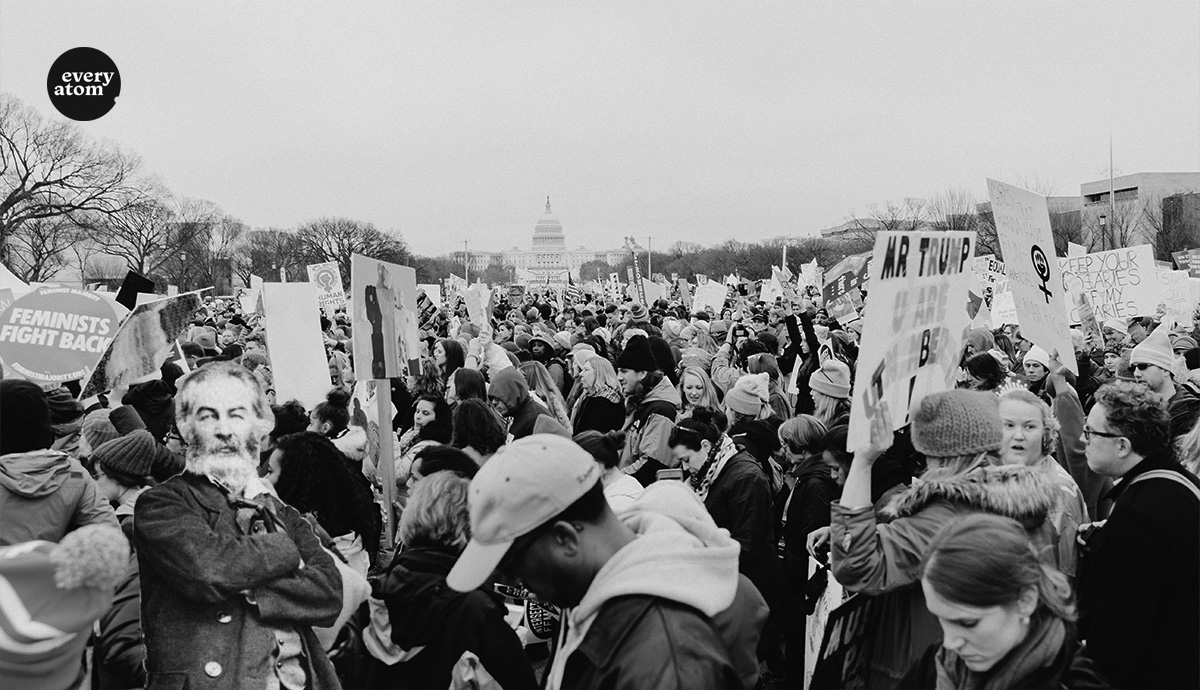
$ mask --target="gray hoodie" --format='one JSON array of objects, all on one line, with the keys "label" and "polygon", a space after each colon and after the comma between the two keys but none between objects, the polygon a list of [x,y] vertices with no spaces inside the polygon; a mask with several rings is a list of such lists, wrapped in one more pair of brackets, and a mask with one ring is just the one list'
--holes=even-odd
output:
[{"label": "gray hoodie", "polygon": [[104,523],[119,527],[113,508],[99,494],[94,481],[78,460],[60,451],[46,449],[0,456],[0,547],[35,540],[59,542],[65,534],[83,525]]}]

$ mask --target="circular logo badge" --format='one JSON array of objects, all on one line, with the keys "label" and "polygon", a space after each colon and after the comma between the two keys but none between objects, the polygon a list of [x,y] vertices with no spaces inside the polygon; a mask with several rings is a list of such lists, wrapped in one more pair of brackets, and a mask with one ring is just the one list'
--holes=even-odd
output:
[{"label": "circular logo badge", "polygon": [[62,115],[77,121],[90,121],[100,118],[111,110],[120,94],[121,84],[120,75],[115,64],[105,53],[91,47],[79,47],[67,51],[58,57],[50,69],[47,80],[47,90],[51,102]]}]

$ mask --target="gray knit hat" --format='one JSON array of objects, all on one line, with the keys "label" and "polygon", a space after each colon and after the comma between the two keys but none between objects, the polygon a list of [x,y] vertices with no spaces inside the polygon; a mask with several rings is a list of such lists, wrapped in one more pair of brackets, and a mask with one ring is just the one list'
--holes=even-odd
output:
[{"label": "gray knit hat", "polygon": [[914,448],[927,456],[941,458],[961,456],[999,450],[1002,440],[1002,428],[999,416],[997,396],[990,393],[958,389],[927,395],[917,404],[912,417],[912,440]]}]

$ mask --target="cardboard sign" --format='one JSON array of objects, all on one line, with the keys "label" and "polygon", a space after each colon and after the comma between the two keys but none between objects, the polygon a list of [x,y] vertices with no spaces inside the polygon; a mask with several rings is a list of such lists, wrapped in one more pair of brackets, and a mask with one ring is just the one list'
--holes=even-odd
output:
[{"label": "cardboard sign", "polygon": [[867,302],[853,393],[847,450],[854,451],[869,444],[871,420],[879,413],[879,402],[887,401],[894,430],[907,424],[911,405],[929,394],[955,388],[965,333],[971,321],[962,305],[966,302],[971,278],[974,232],[882,232],[877,235],[870,279],[875,286],[874,297]]},{"label": "cardboard sign", "polygon": [[1159,286],[1158,292],[1161,298],[1160,309],[1166,318],[1172,319],[1178,324],[1190,325],[1193,320],[1196,303],[1193,299],[1188,271],[1178,270],[1160,270],[1157,275]]},{"label": "cardboard sign", "polygon": [[315,283],[271,283],[264,285],[263,300],[265,313],[264,321],[277,400],[298,399],[310,410],[324,400],[332,385],[320,327],[320,310],[318,304],[320,287]]},{"label": "cardboard sign", "polygon": [[195,312],[201,307],[201,290],[162,299],[138,306],[124,321],[97,364],[81,394],[85,398],[119,387],[127,386],[159,371],[163,363],[173,354],[177,340],[185,333]]},{"label": "cardboard sign", "polygon": [[1067,257],[1082,256],[1087,253],[1087,247],[1072,242],[1068,242]]},{"label": "cardboard sign", "polygon": [[481,284],[474,284],[466,290],[465,301],[469,317],[474,324],[483,328],[489,325],[491,312],[494,308],[492,301],[492,290],[486,286]]},{"label": "cardboard sign", "polygon": [[[1079,277],[1090,300],[1097,319],[1102,323],[1110,319],[1127,319],[1137,316],[1154,315],[1162,299],[1157,278],[1158,267],[1154,263],[1152,248],[1148,245],[1088,254],[1081,257],[1068,257],[1059,261],[1061,273]],[[1072,308],[1070,323],[1079,323],[1078,312]]]},{"label": "cardboard sign", "polygon": [[331,313],[335,309],[344,305],[346,300],[340,269],[336,262],[331,261],[322,263],[308,265],[307,270],[309,278],[309,282],[314,284],[318,289],[317,293],[319,306]]},{"label": "cardboard sign", "polygon": [[[810,687],[812,677],[819,658],[830,618],[835,610],[845,601],[845,590],[833,577],[829,575],[825,589],[818,599],[812,614],[805,618],[804,688]],[[816,562],[810,557],[808,561],[809,565],[809,580],[816,572]]]},{"label": "cardboard sign", "polygon": [[1052,354],[1056,351],[1061,354],[1061,362],[1074,374],[1078,374],[1069,328],[1068,315],[1068,295],[1061,275],[1062,271],[1054,254],[1054,245],[1045,196],[988,178],[987,183],[997,230],[1005,258],[1005,269],[1017,313],[1020,320],[1022,336]]},{"label": "cardboard sign", "polygon": [[1188,269],[1191,277],[1196,278],[1200,278],[1200,249],[1188,249]]},{"label": "cardboard sign", "polygon": [[859,594],[852,597],[830,614],[825,629],[819,657],[815,665],[809,688],[813,690],[833,690],[851,688],[866,688],[870,671],[871,634],[874,627],[878,625],[882,603],[878,598]]},{"label": "cardboard sign", "polygon": [[861,289],[867,279],[868,263],[871,258],[871,252],[855,255],[846,257],[840,261],[831,269],[825,273],[827,280],[822,291],[823,300],[827,306],[840,297],[857,288]]},{"label": "cardboard sign", "polygon": [[413,268],[380,261],[356,254],[352,256],[352,318],[355,325],[355,336],[353,340],[355,376],[358,380],[391,378],[419,372],[419,349],[416,274]]},{"label": "cardboard sign", "polygon": [[723,309],[727,293],[727,287],[723,284],[711,281],[705,284],[697,286],[692,300],[693,306],[693,311],[706,311],[714,319],[718,319]]},{"label": "cardboard sign", "polygon": [[689,310],[689,312],[693,311],[693,301],[690,286],[686,279],[676,279],[676,283],[678,288],[680,299],[685,308]]},{"label": "cardboard sign", "polygon": [[117,294],[116,301],[132,311],[138,304],[138,294],[144,294],[154,295],[155,282],[133,271],[128,271],[126,276]]},{"label": "cardboard sign", "polygon": [[15,375],[40,384],[58,383],[85,378],[90,375],[102,355],[111,343],[118,327],[118,317],[113,302],[95,293],[70,288],[40,287],[11,303],[0,317],[0,363],[6,377]]}]

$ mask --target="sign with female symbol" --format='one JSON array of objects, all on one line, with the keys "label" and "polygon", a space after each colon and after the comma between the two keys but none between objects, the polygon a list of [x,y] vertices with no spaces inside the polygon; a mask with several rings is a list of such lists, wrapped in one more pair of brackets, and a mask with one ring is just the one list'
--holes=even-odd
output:
[{"label": "sign with female symbol", "polygon": [[317,286],[318,294],[318,305],[331,313],[336,308],[345,305],[346,299],[339,267],[337,263],[331,261],[307,266],[309,281]]}]

